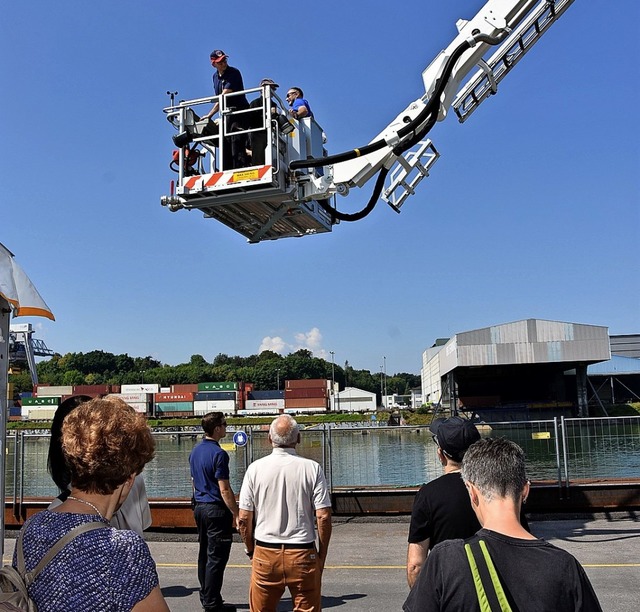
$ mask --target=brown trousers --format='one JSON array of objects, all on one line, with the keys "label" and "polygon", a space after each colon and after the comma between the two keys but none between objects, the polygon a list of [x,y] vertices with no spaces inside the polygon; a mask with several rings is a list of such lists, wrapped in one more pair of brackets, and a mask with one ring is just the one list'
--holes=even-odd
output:
[{"label": "brown trousers", "polygon": [[319,557],[315,549],[300,549],[268,548],[256,546],[253,557],[249,599],[251,612],[275,612],[285,589],[288,588],[291,594],[294,612],[319,612],[321,608],[321,574]]}]

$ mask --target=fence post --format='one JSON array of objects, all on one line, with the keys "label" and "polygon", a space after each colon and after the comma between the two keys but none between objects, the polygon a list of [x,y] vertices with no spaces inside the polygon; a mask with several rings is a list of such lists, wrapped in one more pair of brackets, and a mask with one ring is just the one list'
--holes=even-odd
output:
[{"label": "fence post", "polygon": [[553,420],[554,425],[554,429],[556,457],[557,477],[559,493],[559,496],[562,497],[562,476],[560,454],[560,445],[561,441],[559,436],[560,434],[558,424],[558,417],[556,416]]},{"label": "fence post", "polygon": [[568,457],[568,441],[567,439],[568,433],[567,433],[565,417],[561,415],[561,427],[562,435],[563,453],[564,467],[565,477],[566,495],[569,499],[569,480]]},{"label": "fence post", "polygon": [[330,423],[328,426],[328,434],[327,438],[328,452],[329,468],[328,473],[325,469],[325,474],[327,477],[329,490],[332,495],[333,491],[333,483],[332,468],[333,464],[332,449],[332,427]]}]

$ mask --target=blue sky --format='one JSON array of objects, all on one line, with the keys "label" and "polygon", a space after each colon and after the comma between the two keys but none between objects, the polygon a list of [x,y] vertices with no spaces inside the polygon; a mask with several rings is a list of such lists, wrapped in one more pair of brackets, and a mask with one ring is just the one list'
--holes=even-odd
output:
[{"label": "blue sky", "polygon": [[[253,0],[238,4],[197,0],[190,2],[47,2],[37,0],[7,4],[0,27],[0,74],[3,84],[0,163],[3,190],[0,239],[14,254],[57,317],[55,321],[21,318],[14,322],[33,322],[49,347],[61,353],[98,349],[137,356],[151,355],[167,364],[181,363],[197,352],[210,361],[219,353],[247,356],[267,347],[286,353],[301,347],[356,368],[378,371],[385,356],[387,372],[419,372],[422,352],[437,338],[484,326],[533,317],[608,326],[612,334],[640,332],[640,272],[638,251],[640,184],[637,27],[640,11],[638,0],[577,0],[473,116],[462,126],[452,115],[429,134],[442,156],[398,215],[382,202],[364,221],[340,224],[330,234],[249,245],[242,236],[195,211],[171,213],[158,203],[174,175],[169,169],[173,129],[163,116],[167,90],[178,90],[180,100],[211,95],[210,50],[225,49],[249,88],[268,76],[283,86],[300,85],[327,135],[330,154],[366,144],[411,101],[423,95],[421,72],[454,37],[457,18],[471,18],[484,3],[476,0],[410,0],[400,3],[326,0],[316,7],[275,9]],[[344,211],[358,211],[368,199],[372,185],[338,202]]]}]

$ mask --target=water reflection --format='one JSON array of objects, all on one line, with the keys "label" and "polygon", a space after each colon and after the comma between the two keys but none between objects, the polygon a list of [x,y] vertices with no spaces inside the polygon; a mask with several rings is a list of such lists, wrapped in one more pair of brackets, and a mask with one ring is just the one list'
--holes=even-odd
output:
[{"label": "water reflection", "polygon": [[[320,463],[324,468],[331,486],[355,487],[362,486],[415,486],[441,475],[441,467],[435,454],[435,445],[427,428],[371,428],[304,430],[298,452]],[[636,477],[640,471],[640,419],[608,422],[574,421],[566,424],[566,452],[570,478],[613,478]],[[156,433],[157,455],[146,467],[144,471],[149,497],[190,497],[191,491],[188,458],[193,447],[201,438],[201,434],[194,432],[180,433]],[[542,422],[502,425],[481,429],[482,436],[504,436],[520,444],[525,449],[529,477],[534,480],[554,480],[558,478],[557,455],[564,466],[563,450],[557,451],[557,435],[553,422]],[[24,497],[52,497],[58,493],[46,470],[49,436],[25,434],[23,449],[18,443],[19,465],[24,465],[23,478],[17,477],[18,485],[22,483]],[[232,442],[232,432],[222,443],[229,448],[231,485],[238,493],[247,464],[272,452],[265,431],[253,431],[248,446],[235,448]],[[7,438],[6,473],[6,495],[13,498],[16,434]]]}]

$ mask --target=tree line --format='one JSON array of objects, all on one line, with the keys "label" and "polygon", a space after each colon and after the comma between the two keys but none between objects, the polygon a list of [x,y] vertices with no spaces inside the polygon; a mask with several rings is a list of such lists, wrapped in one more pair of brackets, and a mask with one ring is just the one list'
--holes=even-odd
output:
[{"label": "tree line", "polygon": [[[388,394],[408,395],[411,389],[420,386],[420,376],[407,373],[397,373],[384,379],[382,373],[355,369],[346,361],[343,366],[314,356],[308,349],[301,349],[284,356],[267,350],[255,355],[244,357],[219,354],[210,363],[201,355],[193,354],[188,362],[173,366],[162,363],[151,357],[132,357],[127,354],[117,355],[99,350],[82,353],[57,354],[36,364],[39,384],[56,385],[89,385],[110,384],[115,385],[149,383],[167,387],[173,384],[191,384],[203,382],[241,381],[253,383],[255,390],[271,390],[284,387],[284,381],[290,379],[335,379],[340,388],[354,387],[375,393],[380,401],[381,387],[385,387]],[[18,392],[31,390],[31,379],[27,370],[9,376]]]}]

